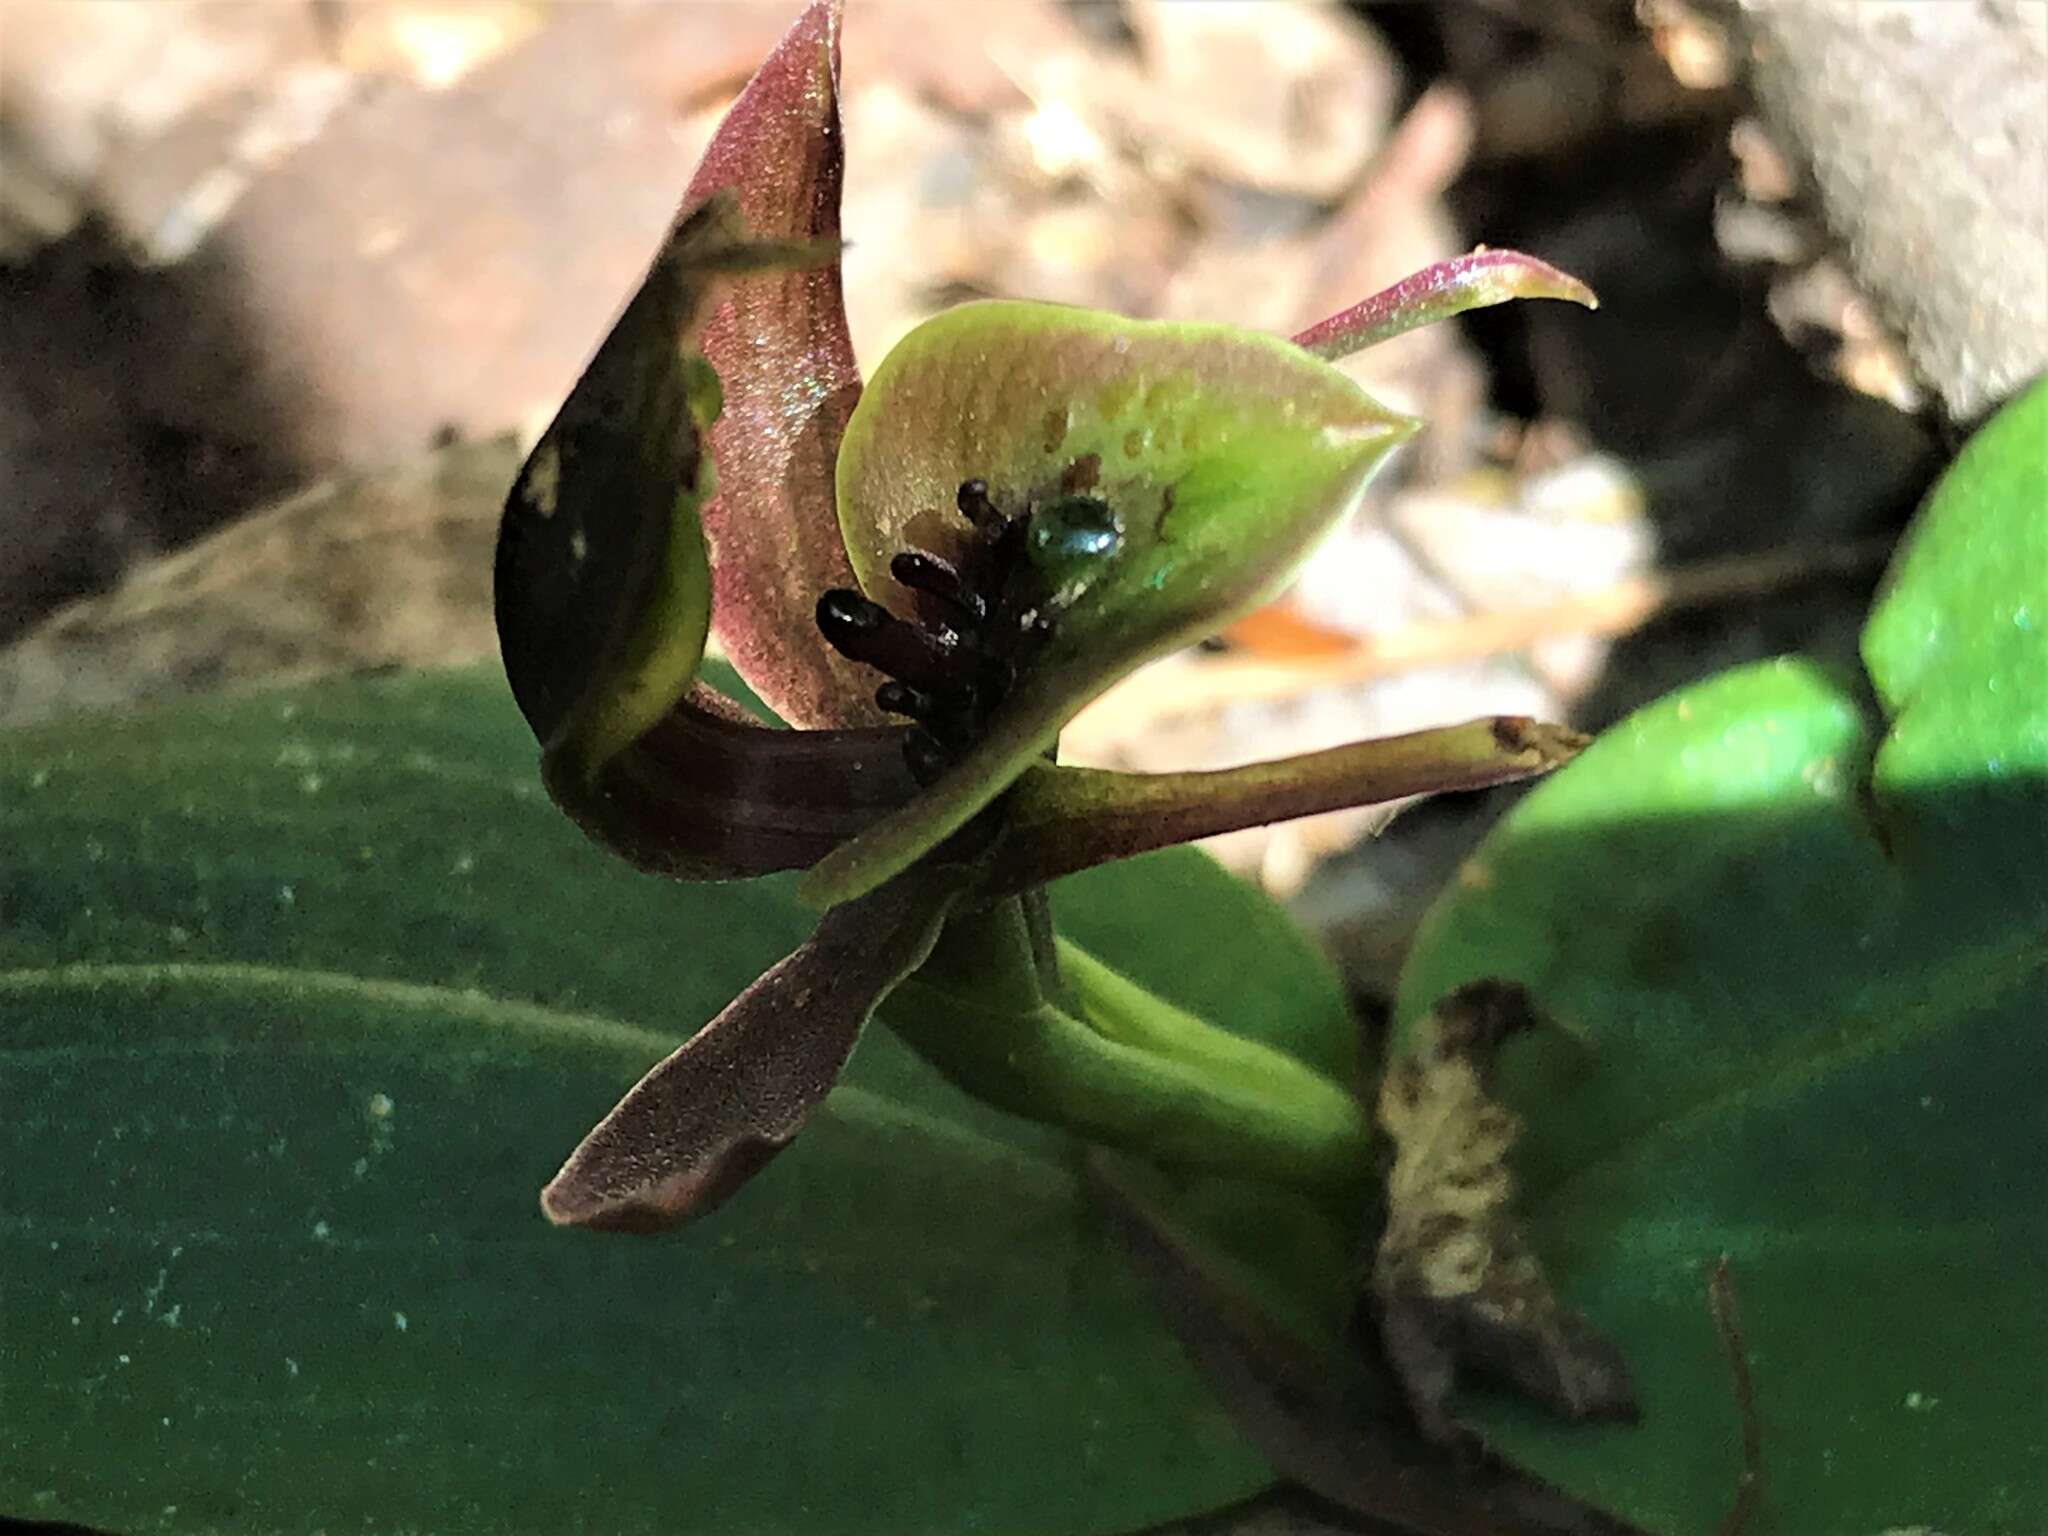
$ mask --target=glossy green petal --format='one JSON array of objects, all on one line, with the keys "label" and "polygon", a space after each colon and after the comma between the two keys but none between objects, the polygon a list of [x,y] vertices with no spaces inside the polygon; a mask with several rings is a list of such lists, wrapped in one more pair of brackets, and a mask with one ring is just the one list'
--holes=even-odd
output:
[{"label": "glossy green petal", "polygon": [[1044,600],[1033,612],[1055,626],[973,749],[913,805],[837,850],[806,878],[806,897],[826,906],[870,890],[959,827],[1007,786],[1081,707],[1139,664],[1213,630],[1275,593],[1328,530],[1356,506],[1368,477],[1417,424],[1380,406],[1344,375],[1282,339],[1223,326],[1150,322],[1043,304],[994,302],[961,306],[918,327],[882,362],[847,427],[837,473],[841,525],[857,576],[870,597],[902,610],[910,599],[888,573],[892,555],[914,548],[960,562],[971,554],[977,536],[955,506],[963,482],[984,480],[998,509],[1012,516],[1057,506],[1077,489],[1109,509],[1114,538],[1072,517],[1035,547]]}]

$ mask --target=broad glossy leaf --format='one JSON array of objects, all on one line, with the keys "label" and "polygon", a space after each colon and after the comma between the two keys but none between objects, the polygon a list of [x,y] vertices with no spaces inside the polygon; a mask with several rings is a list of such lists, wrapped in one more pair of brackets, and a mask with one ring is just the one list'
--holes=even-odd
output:
[{"label": "broad glossy leaf", "polygon": [[1533,1239],[1567,1300],[1622,1345],[1641,1394],[1637,1428],[1566,1427],[1515,1404],[1473,1393],[1466,1405],[1488,1435],[1540,1474],[1669,1536],[1712,1532],[1734,1500],[1742,1461],[1735,1387],[1706,1303],[1709,1267],[1728,1255],[1755,1385],[1764,1481],[1752,1535],[1857,1536],[1893,1528],[2020,1532],[2048,1527],[2048,1445],[2040,1433],[2040,1361],[2047,1359],[2048,1127],[2041,1091],[2048,1063],[2048,761],[2042,753],[2048,638],[2034,620],[2048,609],[2048,392],[2039,387],[1972,442],[1933,495],[1867,630],[1866,653],[1889,719],[1874,725],[1854,687],[1797,661],[1746,668],[1660,701],[1618,727],[1530,796],[1474,856],[1426,924],[1402,983],[1401,1016],[1408,1025],[1455,985],[1492,974],[1525,982],[1562,1027],[1509,1047],[1497,1083],[1528,1129],[1516,1155]]},{"label": "broad glossy leaf", "polygon": [[[801,728],[879,723],[870,677],[820,643],[811,620],[819,594],[851,582],[834,512],[833,476],[840,435],[860,393],[836,259],[807,271],[763,273],[733,283],[707,319],[702,345],[723,386],[724,411],[708,433],[719,477],[717,493],[703,510],[714,600],[713,628],[735,667],[778,716]],[[818,0],[805,11],[728,112],[689,188],[686,203],[723,191],[733,195],[750,234],[763,239],[837,241],[844,156],[838,102],[839,0]]]},{"label": "broad glossy leaf", "polygon": [[[568,1149],[632,1081],[808,932],[814,921],[780,880],[711,889],[645,880],[588,848],[533,784],[530,738],[493,679],[464,674],[344,683],[0,736],[0,1283],[1,1515],[77,1520],[117,1531],[813,1532],[1122,1531],[1242,1496],[1266,1476],[1213,1406],[1086,1205],[1065,1142],[963,1100],[881,1031],[870,1030],[844,1081],[795,1145],[729,1205],[676,1237],[637,1242],[547,1227],[534,1196]],[[1332,975],[1264,901],[1183,852],[1100,872],[1061,887],[1062,920],[1131,974],[1315,1058],[1337,1050],[1344,1013]]]},{"label": "broad glossy leaf", "polygon": [[870,598],[907,608],[911,596],[890,573],[891,557],[912,549],[967,563],[977,536],[955,505],[963,483],[984,480],[997,509],[1014,519],[1085,491],[1114,522],[1101,539],[1059,538],[1032,545],[1045,590],[1027,614],[1051,626],[976,744],[930,791],[814,868],[805,893],[825,905],[867,891],[960,826],[1013,780],[1079,708],[1141,662],[1214,629],[1271,595],[1326,532],[1355,506],[1369,476],[1417,424],[1380,406],[1344,375],[1281,339],[1222,326],[1139,321],[1045,304],[992,302],[958,306],[917,327],[882,362],[848,425],[838,467],[839,516],[856,574]]},{"label": "broad glossy leaf", "polygon": [[[1920,880],[1950,883],[1956,897],[2003,905],[2012,890],[2040,889],[2048,849],[2048,818],[2040,815],[2040,785],[2048,775],[2048,380],[2000,413],[1967,443],[1929,510],[1903,548],[1863,636],[1864,661],[1892,724],[1880,753],[1874,787],[1901,861]],[[1916,800],[1934,811],[1929,826],[1917,827],[1900,800]]]}]

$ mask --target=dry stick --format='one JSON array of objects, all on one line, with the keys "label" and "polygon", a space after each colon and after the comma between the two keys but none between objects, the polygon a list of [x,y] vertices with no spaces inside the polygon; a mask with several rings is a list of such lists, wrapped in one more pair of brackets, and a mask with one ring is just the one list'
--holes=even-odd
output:
[{"label": "dry stick", "polygon": [[1731,1368],[1741,1428],[1742,1467],[1733,1504],[1718,1529],[1718,1536],[1742,1536],[1752,1518],[1761,1492],[1761,1434],[1755,1406],[1754,1390],[1737,1308],[1729,1260],[1724,1254],[1710,1273],[1708,1291],[1709,1308]]},{"label": "dry stick", "polygon": [[1230,658],[1199,663],[1163,678],[1141,679],[1112,693],[1083,716],[1112,711],[1121,732],[1128,734],[1133,718],[1154,721],[1246,700],[1289,697],[1324,688],[1368,681],[1396,672],[1517,652],[1546,640],[1579,635],[1620,636],[1666,614],[1766,596],[1815,580],[1869,576],[1880,569],[1895,545],[1885,538],[1704,562],[1670,572],[1628,579],[1597,591],[1546,603],[1494,610],[1455,619],[1414,624],[1384,636],[1370,638],[1337,656],[1286,663]]}]

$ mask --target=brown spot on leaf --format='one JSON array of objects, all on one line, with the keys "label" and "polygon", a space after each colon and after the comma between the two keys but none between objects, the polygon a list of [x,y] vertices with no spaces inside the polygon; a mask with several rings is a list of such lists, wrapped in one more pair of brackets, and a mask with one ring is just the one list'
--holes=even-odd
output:
[{"label": "brown spot on leaf", "polygon": [[1091,452],[1073,460],[1062,474],[1060,482],[1061,493],[1068,495],[1082,494],[1094,491],[1100,482],[1101,472],[1101,455]]}]

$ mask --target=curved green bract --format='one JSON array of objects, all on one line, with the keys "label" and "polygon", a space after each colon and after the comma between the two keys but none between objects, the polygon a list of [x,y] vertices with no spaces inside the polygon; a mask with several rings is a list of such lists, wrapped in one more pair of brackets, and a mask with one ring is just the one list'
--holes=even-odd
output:
[{"label": "curved green bract", "polygon": [[1055,627],[973,751],[917,802],[846,845],[806,877],[806,897],[826,906],[870,890],[956,829],[1010,783],[1083,705],[1142,662],[1218,628],[1275,592],[1324,534],[1355,506],[1370,475],[1419,424],[1379,406],[1346,376],[1282,339],[1223,326],[1151,322],[1045,304],[993,302],[962,305],[917,327],[882,361],[848,424],[838,460],[838,512],[855,573],[871,598],[901,606],[907,597],[888,572],[891,557],[909,548],[960,560],[978,537],[955,508],[962,483],[983,479],[998,507],[1014,517],[1086,493],[1114,515],[1115,537],[1053,541],[1056,571],[1042,614]]},{"label": "curved green bract", "polygon": [[1733,1502],[1741,1463],[1736,1388],[1707,1306],[1707,1268],[1727,1255],[1755,1384],[1763,1497],[1749,1531],[1854,1536],[1887,1529],[2018,1531],[2048,1527],[2048,1450],[2039,1433],[2039,1363],[2048,1353],[2040,1280],[2048,1270],[2048,1122],[2038,1085],[2048,1076],[2048,636],[2036,622],[2048,609],[2048,388],[2038,387],[1973,440],[1931,497],[1865,632],[1865,652],[1886,718],[1874,726],[1856,687],[1799,661],[1749,667],[1671,696],[1626,721],[1532,794],[1482,846],[1426,922],[1401,984],[1402,1029],[1461,982],[1492,974],[1523,980],[1562,1028],[1511,1044],[1500,1063],[1499,1092],[1528,1126],[1516,1156],[1532,1238],[1565,1296],[1624,1348],[1644,1411],[1635,1428],[1564,1426],[1518,1404],[1474,1392],[1464,1406],[1490,1439],[1536,1472],[1665,1536],[1712,1534]]},{"label": "curved green bract", "polygon": [[685,344],[722,273],[753,260],[729,203],[716,199],[678,222],[644,280],[520,471],[507,497],[494,564],[495,615],[508,681],[537,738],[575,781],[585,781],[661,717],[685,693],[701,662],[710,619],[711,585],[699,510],[716,483],[703,434],[721,407],[717,377]]},{"label": "curved green bract", "polygon": [[[674,1238],[637,1240],[548,1229],[534,1197],[563,1154],[635,1077],[805,935],[812,922],[781,880],[718,889],[650,882],[589,847],[532,784],[530,739],[495,680],[469,673],[325,685],[0,736],[0,1170],[0,1399],[7,1404],[0,1515],[165,1532],[773,1533],[1136,1529],[1244,1496],[1268,1478],[1210,1401],[1084,1201],[1067,1141],[966,1101],[881,1031],[869,1031],[844,1082],[802,1137],[731,1205]],[[1261,898],[1190,852],[1077,878],[1056,893],[1063,925],[1129,974],[1308,1059],[1331,1063],[1345,1050],[1343,1000],[1327,967]]]}]

